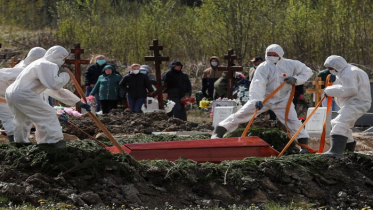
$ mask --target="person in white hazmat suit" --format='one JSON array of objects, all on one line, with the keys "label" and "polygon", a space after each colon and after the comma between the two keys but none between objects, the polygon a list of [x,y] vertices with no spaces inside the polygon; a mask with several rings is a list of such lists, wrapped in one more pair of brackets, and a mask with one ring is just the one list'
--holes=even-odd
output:
[{"label": "person in white hazmat suit", "polygon": [[340,108],[338,116],[331,121],[332,128],[331,133],[331,146],[330,150],[322,154],[339,158],[343,157],[343,152],[346,150],[352,152],[355,150],[356,142],[353,137],[351,128],[354,127],[355,122],[365,113],[370,109],[372,100],[371,98],[371,94],[369,77],[366,72],[355,66],[347,63],[343,57],[335,55],[327,57],[324,66],[328,68],[331,74],[336,75],[336,80],[334,81],[332,86],[327,87],[324,91],[327,96],[335,97],[336,103]]},{"label": "person in white hazmat suit", "polygon": [[14,116],[14,139],[18,142],[28,138],[28,131],[30,123],[33,122],[36,126],[36,131],[35,136],[38,144],[46,143],[53,144],[58,148],[62,148],[66,147],[66,143],[63,139],[63,134],[55,110],[48,104],[43,101],[39,95],[43,92],[70,106],[79,106],[90,111],[90,105],[81,102],[79,98],[69,91],[61,88],[70,80],[69,74],[61,67],[69,53],[66,49],[60,46],[54,46],[47,51],[43,58],[39,59],[28,66],[22,71],[13,84],[6,89],[6,99],[10,109]]},{"label": "person in white hazmat suit", "polygon": [[[35,47],[30,50],[25,59],[24,59],[18,64],[12,68],[6,68],[0,69],[0,97],[5,99],[5,92],[8,86],[13,83],[22,70],[26,67],[31,63],[36,60],[43,57],[46,51],[44,48],[39,47]],[[3,125],[5,130],[8,137],[9,142],[14,142],[14,131],[13,120],[14,116],[9,109],[8,104],[4,103],[0,103],[0,119]]]},{"label": "person in white hazmat suit", "polygon": [[[285,125],[285,115],[286,107],[292,88],[292,84],[299,85],[304,84],[313,74],[312,70],[299,61],[283,58],[284,52],[281,46],[273,44],[266,48],[265,61],[258,66],[251,83],[249,91],[249,96],[250,100],[239,110],[218,124],[213,133],[211,138],[222,138],[226,132],[232,132],[242,123],[247,123],[252,117],[257,107],[259,110],[258,115],[269,110],[272,110],[280,121]],[[302,124],[298,118],[293,104],[292,103],[289,112],[287,125],[292,136],[300,128]],[[304,145],[308,145],[308,140],[309,136],[303,128],[297,137],[298,142]],[[267,96],[283,83],[285,81],[288,83],[263,105],[262,102]],[[300,153],[307,153],[311,152],[307,148],[301,147]]]}]

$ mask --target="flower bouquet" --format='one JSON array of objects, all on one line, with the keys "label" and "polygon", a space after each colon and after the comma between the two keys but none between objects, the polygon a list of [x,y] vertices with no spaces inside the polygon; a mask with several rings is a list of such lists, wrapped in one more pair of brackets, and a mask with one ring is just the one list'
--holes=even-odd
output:
[{"label": "flower bouquet", "polygon": [[175,102],[167,99],[164,99],[164,109],[166,113],[167,113],[171,112],[175,104]]},{"label": "flower bouquet", "polygon": [[82,114],[75,110],[75,107],[68,107],[70,108],[64,107],[60,105],[61,106],[54,106],[54,108],[56,111],[58,115],[64,114],[68,114],[76,117],[80,117],[84,114]]},{"label": "flower bouquet", "polygon": [[195,97],[184,97],[181,101],[181,103],[185,105],[194,104],[196,100]]},{"label": "flower bouquet", "polygon": [[[87,103],[88,105],[93,106],[95,107],[96,105],[96,101],[94,96],[92,95],[90,95],[86,97]],[[84,103],[86,102],[82,99],[80,100]]]},{"label": "flower bouquet", "polygon": [[210,106],[210,101],[208,99],[204,98],[199,102],[199,107],[204,109],[208,108],[209,104]]}]

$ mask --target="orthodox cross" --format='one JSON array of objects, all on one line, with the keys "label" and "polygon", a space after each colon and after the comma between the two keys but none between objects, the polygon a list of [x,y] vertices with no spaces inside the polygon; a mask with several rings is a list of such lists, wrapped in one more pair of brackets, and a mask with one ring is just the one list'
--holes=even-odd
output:
[{"label": "orthodox cross", "polygon": [[162,86],[161,79],[161,69],[160,65],[162,64],[162,61],[169,61],[169,57],[162,56],[159,51],[162,50],[163,50],[163,46],[158,45],[158,40],[156,39],[153,40],[153,45],[151,45],[149,46],[149,50],[154,51],[154,55],[152,56],[145,56],[145,61],[154,61],[155,65],[156,76],[157,86],[158,89],[157,90],[154,94],[153,92],[153,96],[157,95],[159,104],[159,109],[164,109],[164,103],[162,93],[166,86]]},{"label": "orthodox cross", "polygon": [[312,83],[315,87],[315,89],[306,89],[306,93],[314,93],[315,95],[315,107],[318,104],[324,91],[322,88],[322,84],[323,86],[325,82],[324,81],[323,82],[321,77],[317,77],[315,81],[312,81]]},{"label": "orthodox cross", "polygon": [[[71,49],[71,54],[72,52],[75,56],[74,59],[66,59],[65,62],[69,64],[74,64],[75,66],[75,77],[81,87],[81,64],[88,64],[91,62],[88,60],[82,60],[80,56],[82,54],[84,54],[84,49],[81,49],[80,47],[80,43],[76,43],[78,44],[74,44],[74,49]],[[76,107],[76,110],[80,112],[80,107]],[[76,89],[75,94],[78,95],[79,95]],[[84,96],[79,96],[82,97]]]},{"label": "orthodox cross", "polygon": [[229,49],[227,54],[224,55],[224,59],[227,60],[228,60],[228,66],[222,66],[218,67],[218,71],[227,71],[227,77],[228,81],[227,86],[227,97],[228,99],[232,99],[233,86],[234,74],[237,71],[243,71],[243,67],[241,66],[234,66],[234,61],[237,60],[237,55],[234,54],[234,50],[233,49]]},{"label": "orthodox cross", "polygon": [[[6,55],[2,54],[0,54],[0,59],[6,59]],[[2,45],[0,42],[0,47],[1,49]]]}]

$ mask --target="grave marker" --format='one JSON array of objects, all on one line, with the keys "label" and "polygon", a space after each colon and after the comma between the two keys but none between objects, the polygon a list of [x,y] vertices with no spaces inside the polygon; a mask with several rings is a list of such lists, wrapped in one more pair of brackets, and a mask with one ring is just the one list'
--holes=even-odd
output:
[{"label": "grave marker", "polygon": [[10,66],[12,68],[19,63],[19,61],[16,57],[12,57],[10,61],[8,63]]},{"label": "grave marker", "polygon": [[[329,112],[327,116],[326,112],[327,114],[327,107],[319,107],[316,111],[315,113],[308,122],[305,127],[306,132],[311,136],[309,137],[320,137],[322,133],[325,120],[326,119],[327,119],[326,130],[326,137],[330,137],[331,125],[331,112]],[[309,115],[314,109],[314,107],[310,107],[312,108],[308,108],[307,115],[307,119]]]},{"label": "grave marker", "polygon": [[324,80],[323,82],[321,77],[317,77],[315,81],[312,81],[312,83],[315,87],[315,89],[306,89],[306,93],[311,93],[315,94],[315,107],[318,104],[321,99],[321,95],[324,93],[324,89],[321,88],[322,85],[324,85]]},{"label": "grave marker", "polygon": [[222,66],[218,67],[218,71],[227,71],[228,82],[227,85],[227,97],[228,99],[232,99],[233,86],[233,82],[234,74],[236,71],[243,71],[243,67],[241,66],[234,66],[234,60],[238,60],[236,59],[238,58],[236,54],[234,54],[234,50],[233,49],[229,49],[227,54],[224,55],[224,59],[227,60],[228,60],[228,66]]},{"label": "grave marker", "polygon": [[[80,47],[80,43],[76,43],[78,44],[74,44],[74,49],[71,49],[71,54],[72,52],[75,56],[74,59],[66,59],[65,62],[69,64],[74,64],[75,66],[75,77],[81,87],[82,87],[81,84],[81,64],[88,64],[91,62],[88,60],[82,60],[80,56],[82,54],[84,54],[84,49],[81,49]],[[81,111],[80,107],[76,107],[76,110],[80,112]],[[75,94],[78,95],[79,95],[78,91],[76,89]],[[84,96],[79,96],[82,97]]]},{"label": "grave marker", "polygon": [[163,46],[159,45],[158,44],[158,40],[156,39],[153,40],[153,45],[151,45],[149,46],[149,50],[154,51],[154,52],[153,56],[145,56],[145,61],[154,61],[155,65],[156,76],[157,86],[158,89],[157,90],[154,94],[153,92],[153,96],[157,95],[159,105],[159,109],[164,109],[164,104],[162,92],[163,90],[166,86],[162,86],[161,77],[161,70],[160,65],[161,65],[163,61],[169,61],[169,57],[162,56],[159,51],[162,50],[163,50]]}]

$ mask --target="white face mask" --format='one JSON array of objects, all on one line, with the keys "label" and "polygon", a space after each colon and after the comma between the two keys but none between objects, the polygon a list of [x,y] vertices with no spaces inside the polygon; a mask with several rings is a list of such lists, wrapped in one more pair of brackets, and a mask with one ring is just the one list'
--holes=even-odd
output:
[{"label": "white face mask", "polygon": [[337,75],[339,73],[335,70],[329,70],[329,72],[333,75]]},{"label": "white face mask", "polygon": [[139,72],[139,70],[133,70],[132,73],[134,74],[138,74]]},{"label": "white face mask", "polygon": [[211,65],[215,67],[216,66],[218,65],[218,62],[211,62]]},{"label": "white face mask", "polygon": [[271,56],[267,56],[266,58],[266,62],[267,61],[270,63],[275,64],[279,61],[279,57]]}]

